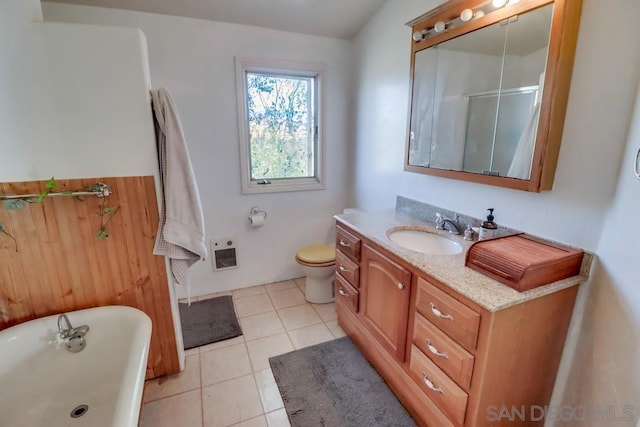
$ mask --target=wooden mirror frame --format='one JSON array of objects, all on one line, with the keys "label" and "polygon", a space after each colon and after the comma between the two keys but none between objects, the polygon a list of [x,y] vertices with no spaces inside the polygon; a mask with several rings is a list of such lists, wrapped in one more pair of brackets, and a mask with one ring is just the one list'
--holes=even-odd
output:
[{"label": "wooden mirror frame", "polygon": [[[461,24],[441,34],[437,34],[419,41],[412,40],[411,55],[411,73],[407,138],[404,170],[414,172],[534,192],[548,191],[552,189],[560,148],[577,40],[582,0],[519,0],[518,2],[492,11],[479,18]],[[550,4],[554,4],[541,104],[530,178],[526,180],[501,176],[493,176],[470,172],[424,167],[409,164],[409,138],[411,127],[415,54],[420,51],[451,39],[491,25],[516,15],[522,14]],[[437,21],[447,22],[459,16],[464,9],[475,10],[491,6],[491,0],[451,0],[407,23],[412,28],[412,32],[432,29]]]}]

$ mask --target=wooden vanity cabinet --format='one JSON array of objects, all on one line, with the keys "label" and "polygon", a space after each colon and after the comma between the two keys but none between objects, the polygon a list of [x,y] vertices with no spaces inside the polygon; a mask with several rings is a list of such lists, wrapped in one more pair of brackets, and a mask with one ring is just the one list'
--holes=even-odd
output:
[{"label": "wooden vanity cabinet", "polygon": [[343,304],[348,308],[355,313],[357,313],[359,308],[359,294],[358,290],[352,287],[347,280],[345,280],[341,275],[336,275],[334,284],[335,288],[335,292],[334,292],[336,300]]},{"label": "wooden vanity cabinet", "polygon": [[345,228],[338,225],[336,228],[336,248],[343,254],[357,262],[360,261],[361,239]]},{"label": "wooden vanity cabinet", "polygon": [[360,294],[358,290],[360,286],[360,267],[361,239],[343,227],[337,224],[336,231],[336,271],[334,285],[335,302],[354,313],[358,313],[360,301]]},{"label": "wooden vanity cabinet", "polygon": [[376,338],[394,357],[400,363],[404,362],[406,343],[411,283],[411,274],[409,270],[390,259],[366,243],[362,252],[362,272],[360,296],[361,315],[362,320]]},{"label": "wooden vanity cabinet", "polygon": [[[574,286],[494,312],[487,310],[340,223],[340,237],[348,246],[336,246],[339,254],[347,256],[359,269],[359,287],[348,281],[354,278],[352,264],[345,273],[336,266],[336,293],[341,286],[346,296],[336,294],[336,308],[339,324],[381,375],[419,425],[436,427],[543,426],[544,420],[531,419],[529,410],[534,405],[545,406],[549,403],[578,288]],[[497,416],[505,406],[509,410],[514,407],[527,413],[524,419]]]},{"label": "wooden vanity cabinet", "polygon": [[342,252],[339,249],[336,253],[336,271],[338,271],[341,277],[342,277],[352,286],[359,289],[360,279],[359,264],[355,262],[349,258]]}]

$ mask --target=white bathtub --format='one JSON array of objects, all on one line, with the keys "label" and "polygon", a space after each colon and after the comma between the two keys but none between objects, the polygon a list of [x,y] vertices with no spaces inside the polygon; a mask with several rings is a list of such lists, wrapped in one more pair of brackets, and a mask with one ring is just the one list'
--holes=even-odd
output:
[{"label": "white bathtub", "polygon": [[[86,347],[80,353],[71,353],[62,345],[54,343],[57,330],[57,315],[41,318],[15,326],[0,332],[0,427],[137,427],[144,382],[151,330],[151,319],[140,310],[122,306],[107,306],[66,313],[73,327],[85,324],[91,328],[86,335]],[[72,419],[71,412],[80,405],[88,405],[85,415]]]}]

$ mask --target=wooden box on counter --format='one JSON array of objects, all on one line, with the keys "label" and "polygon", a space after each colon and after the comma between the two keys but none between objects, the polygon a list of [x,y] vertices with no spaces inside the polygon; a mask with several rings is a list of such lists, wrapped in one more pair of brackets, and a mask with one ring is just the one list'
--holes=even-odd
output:
[{"label": "wooden box on counter", "polygon": [[544,241],[525,234],[520,234],[488,240],[479,241],[472,246],[467,253],[466,266],[505,284],[518,291],[525,291],[579,274],[584,253],[580,250]]}]

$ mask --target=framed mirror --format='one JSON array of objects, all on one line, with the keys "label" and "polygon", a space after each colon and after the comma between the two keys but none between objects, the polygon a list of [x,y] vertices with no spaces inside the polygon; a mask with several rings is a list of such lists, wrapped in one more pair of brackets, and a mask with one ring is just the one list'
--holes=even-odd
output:
[{"label": "framed mirror", "polygon": [[407,24],[412,27],[411,100],[405,170],[522,190],[539,192],[551,189],[556,168],[569,89],[582,0],[452,0]]}]

